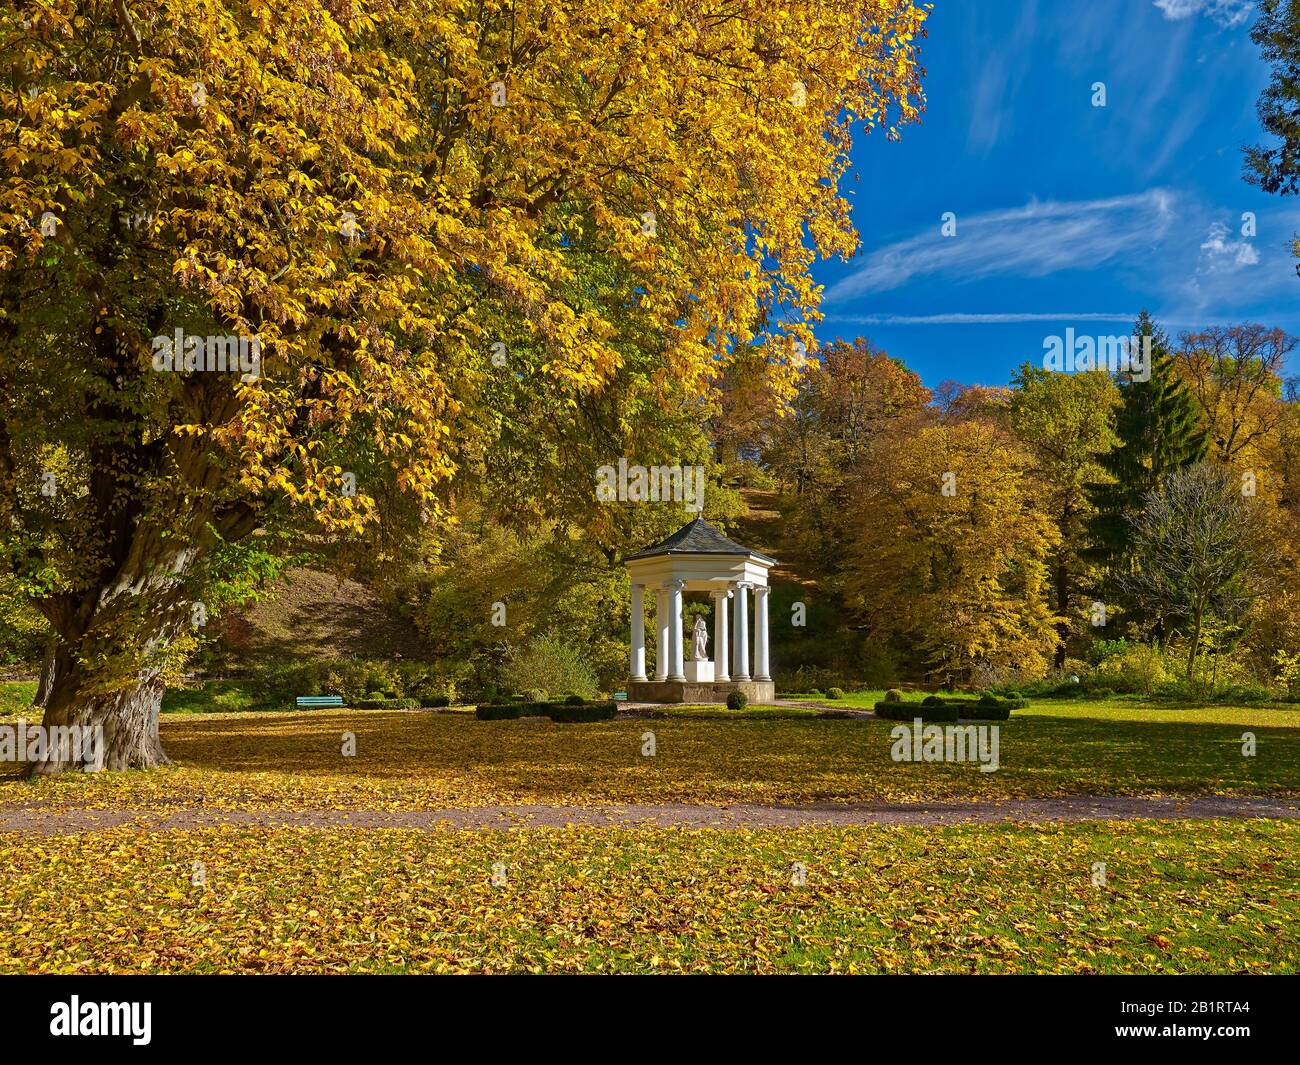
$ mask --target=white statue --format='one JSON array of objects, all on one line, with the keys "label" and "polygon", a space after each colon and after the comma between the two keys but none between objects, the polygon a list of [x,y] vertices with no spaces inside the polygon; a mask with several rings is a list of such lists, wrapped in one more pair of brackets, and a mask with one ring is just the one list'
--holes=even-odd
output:
[{"label": "white statue", "polygon": [[702,616],[697,616],[693,632],[692,661],[707,661],[708,626]]}]

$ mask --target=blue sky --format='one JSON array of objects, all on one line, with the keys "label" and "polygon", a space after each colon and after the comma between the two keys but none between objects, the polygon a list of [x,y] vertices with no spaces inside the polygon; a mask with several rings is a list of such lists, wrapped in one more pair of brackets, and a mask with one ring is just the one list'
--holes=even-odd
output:
[{"label": "blue sky", "polygon": [[[933,386],[943,379],[1003,385],[1022,361],[1042,361],[1044,338],[1073,327],[1077,334],[1125,334],[1143,306],[1172,334],[1210,324],[1260,320],[1300,335],[1300,284],[1289,245],[1300,226],[1300,198],[1269,196],[1242,181],[1242,146],[1262,140],[1254,105],[1269,73],[1249,35],[1253,4],[1243,0],[936,0],[923,47],[927,108],[919,125],[904,126],[900,143],[863,135],[854,146],[857,179],[846,186],[863,246],[854,260],[821,262],[813,273],[828,288],[818,338],[865,336],[903,360]],[[956,237],[941,235],[942,215],[956,214]],[[1092,106],[1095,82],[1105,83],[1106,107]],[[1244,211],[1256,215],[1254,238],[1242,234]]]}]

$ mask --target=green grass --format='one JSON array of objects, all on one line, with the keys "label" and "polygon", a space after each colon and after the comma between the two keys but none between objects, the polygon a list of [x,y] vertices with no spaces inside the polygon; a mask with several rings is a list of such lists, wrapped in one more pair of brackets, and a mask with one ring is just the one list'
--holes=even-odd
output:
[{"label": "green grass", "polygon": [[[0,832],[0,972],[291,972],[1202,973],[1294,973],[1300,970],[1300,824],[1262,821],[1124,824],[905,826],[737,831],[603,827],[454,832],[248,827],[142,832],[134,827],[40,839]],[[202,863],[206,883],[192,885],[194,863]],[[1105,863],[1104,884],[1094,884],[1097,863]],[[495,866],[505,883],[490,883]]]},{"label": "green grass", "polygon": [[[248,684],[235,681],[216,681],[193,688],[170,688],[164,695],[162,712],[166,714],[186,714],[219,713],[261,710],[291,710],[283,701],[270,701],[256,696]],[[6,716],[39,719],[41,712],[33,709],[31,703],[35,695],[37,684],[33,681],[0,681],[0,717]]]},{"label": "green grass", "polygon": [[33,717],[31,703],[37,688],[37,681],[0,681],[0,717]]},{"label": "green grass", "polygon": [[291,704],[287,706],[280,700],[269,700],[256,694],[247,683],[236,681],[213,681],[194,688],[170,689],[165,693],[161,711],[166,714],[191,714],[292,709]]}]

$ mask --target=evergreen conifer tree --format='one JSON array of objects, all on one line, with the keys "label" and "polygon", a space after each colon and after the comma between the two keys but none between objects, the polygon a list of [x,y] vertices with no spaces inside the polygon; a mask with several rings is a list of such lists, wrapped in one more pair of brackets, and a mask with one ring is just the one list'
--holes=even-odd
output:
[{"label": "evergreen conifer tree", "polygon": [[1169,353],[1167,337],[1144,309],[1135,324],[1134,334],[1140,344],[1150,336],[1150,378],[1140,381],[1132,371],[1120,374],[1121,405],[1117,413],[1115,431],[1120,443],[1098,461],[1114,481],[1089,486],[1097,512],[1089,525],[1090,543],[1085,556],[1112,575],[1131,571],[1134,561],[1129,552],[1131,518],[1140,512],[1147,494],[1161,483],[1170,472],[1203,460],[1207,449],[1206,436],[1193,398],[1178,374]]}]

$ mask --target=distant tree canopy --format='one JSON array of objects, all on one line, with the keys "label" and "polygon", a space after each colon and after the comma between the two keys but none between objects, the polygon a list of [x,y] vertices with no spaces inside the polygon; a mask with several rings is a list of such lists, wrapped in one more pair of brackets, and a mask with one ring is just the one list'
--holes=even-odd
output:
[{"label": "distant tree canopy", "polygon": [[[1239,652],[1245,667],[1266,678],[1278,653],[1300,650],[1295,605],[1300,596],[1300,406],[1284,388],[1281,373],[1296,338],[1254,323],[1185,332],[1172,343],[1145,312],[1134,331],[1152,339],[1151,373],[1053,372],[1026,362],[1007,389],[941,384],[932,399],[902,362],[861,341],[826,346],[806,373],[789,417],[772,429],[762,460],[778,484],[783,542],[769,546],[793,568],[830,623],[857,633],[856,646],[823,633],[823,642],[836,648],[841,676],[868,673],[877,684],[905,677],[973,682],[1038,675],[1088,657],[1097,641],[1133,640],[1186,645],[1184,672],[1191,674],[1205,650]],[[1261,538],[1270,546],[1268,572],[1253,562],[1197,601],[1188,590],[1204,586],[1187,557],[1181,577],[1168,565],[1163,576],[1147,566],[1155,535],[1148,518],[1163,507],[1166,513],[1249,517],[1249,537],[1205,540],[1223,547],[1223,561],[1261,558]],[[798,655],[817,643],[810,634],[796,641]]]}]

